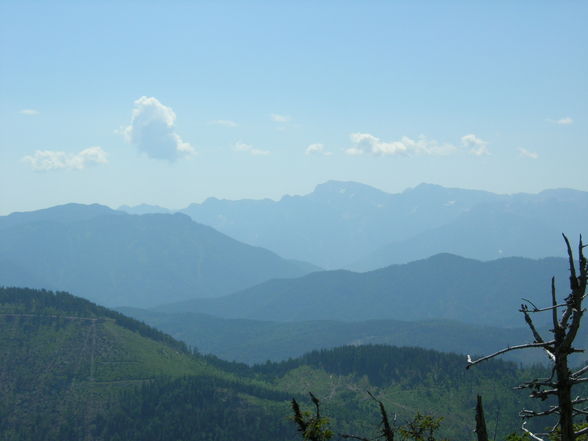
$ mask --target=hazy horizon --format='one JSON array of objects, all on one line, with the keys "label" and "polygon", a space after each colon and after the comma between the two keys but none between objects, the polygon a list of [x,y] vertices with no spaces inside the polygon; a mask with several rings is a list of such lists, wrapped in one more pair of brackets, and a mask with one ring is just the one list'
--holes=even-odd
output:
[{"label": "hazy horizon", "polygon": [[329,182],[352,183],[365,185],[390,194],[400,194],[406,191],[411,190],[422,185],[428,185],[439,186],[450,189],[462,189],[476,191],[484,191],[501,195],[530,194],[539,194],[545,191],[554,190],[562,190],[587,191],[569,187],[547,188],[526,192],[525,191],[508,193],[506,192],[493,192],[489,190],[478,188],[468,188],[443,186],[439,184],[424,182],[393,192],[388,192],[381,188],[376,187],[357,181],[347,181],[329,180],[319,183],[312,187],[310,191],[298,193],[287,193],[273,197],[265,196],[261,195],[257,197],[248,197],[240,199],[223,198],[212,195],[204,197],[198,200],[191,201],[182,206],[169,206],[164,203],[139,202],[134,204],[126,203],[115,205],[93,201],[68,201],[51,205],[35,207],[28,209],[19,210],[4,212],[0,212],[0,216],[4,216],[16,212],[24,212],[35,211],[62,205],[73,204],[89,205],[96,204],[105,206],[114,210],[118,210],[122,207],[127,207],[131,208],[139,206],[150,206],[163,208],[172,211],[181,210],[192,204],[200,204],[204,202],[208,199],[214,199],[231,201],[246,200],[270,200],[274,202],[278,202],[286,197],[303,196],[310,194],[316,189],[316,187]]},{"label": "hazy horizon", "polygon": [[427,182],[450,187],[480,189],[500,193],[534,192],[561,187],[588,190],[584,169],[587,160],[588,32],[583,24],[588,5],[582,2],[476,2],[247,2],[78,2],[58,1],[47,3],[24,1],[0,3],[0,54],[3,60],[0,81],[0,177],[2,214],[72,202],[105,204],[114,207],[146,203],[178,208],[211,196],[224,199],[265,198],[277,199],[286,194],[307,194],[318,184],[329,180],[356,181],[393,193]]}]

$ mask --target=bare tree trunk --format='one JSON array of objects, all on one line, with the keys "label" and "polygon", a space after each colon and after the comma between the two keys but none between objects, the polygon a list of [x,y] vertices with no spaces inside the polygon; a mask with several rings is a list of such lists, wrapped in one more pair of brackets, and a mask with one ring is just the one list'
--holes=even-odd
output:
[{"label": "bare tree trunk", "polygon": [[575,434],[573,424],[573,411],[571,391],[570,373],[567,364],[567,357],[561,357],[556,364],[557,384],[560,419],[559,422],[561,434],[561,441],[575,441]]},{"label": "bare tree trunk", "polygon": [[[588,377],[582,376],[588,372],[588,365],[573,373],[568,368],[568,355],[582,350],[574,348],[573,344],[579,329],[584,311],[582,303],[586,295],[588,280],[588,262],[583,253],[585,247],[580,236],[578,251],[578,267],[576,267],[572,250],[568,238],[563,235],[567,250],[569,265],[570,293],[560,305],[557,300],[554,277],[551,282],[551,306],[538,308],[526,298],[520,308],[535,340],[531,343],[507,347],[490,355],[474,360],[468,355],[468,368],[476,364],[509,351],[533,347],[543,348],[548,356],[554,364],[552,374],[549,378],[534,379],[519,386],[518,389],[529,389],[531,397],[543,400],[553,396],[557,396],[557,404],[542,412],[524,409],[519,413],[525,420],[533,417],[553,415],[559,415],[558,430],[554,428],[547,433],[538,435],[548,437],[558,431],[559,441],[574,441],[577,436],[588,433],[588,428],[574,432],[573,417],[588,415],[588,408],[581,406],[588,401],[587,397],[572,399],[572,387],[577,384],[588,382]],[[553,337],[550,341],[543,338],[533,322],[531,313],[551,312],[553,327],[550,331]],[[544,439],[526,429],[524,420],[522,429],[536,441],[540,441]]]},{"label": "bare tree trunk", "polygon": [[476,428],[475,432],[476,432],[478,441],[488,441],[488,437],[485,420],[483,407],[482,402],[482,397],[479,395],[477,395],[476,416]]}]

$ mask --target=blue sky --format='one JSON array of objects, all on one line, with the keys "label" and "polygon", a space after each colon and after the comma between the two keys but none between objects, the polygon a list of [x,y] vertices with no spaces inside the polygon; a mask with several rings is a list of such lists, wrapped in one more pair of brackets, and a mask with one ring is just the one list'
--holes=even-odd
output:
[{"label": "blue sky", "polygon": [[423,182],[506,193],[540,191],[547,188],[566,187],[587,190],[588,138],[588,3],[581,1],[267,1],[261,2],[197,1],[37,2],[0,0],[0,213],[36,209],[67,202],[98,203],[109,205],[151,203],[177,209],[212,196],[223,198],[278,198],[284,194],[303,194],[329,179],[360,181],[394,193]]}]

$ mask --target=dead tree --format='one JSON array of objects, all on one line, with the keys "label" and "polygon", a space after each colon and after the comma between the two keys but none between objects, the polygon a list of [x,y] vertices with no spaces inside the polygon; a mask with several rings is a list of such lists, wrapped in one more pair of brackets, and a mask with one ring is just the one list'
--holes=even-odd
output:
[{"label": "dead tree", "polygon": [[488,441],[488,437],[485,419],[482,401],[482,397],[479,395],[477,395],[476,416],[475,421],[476,419],[476,427],[475,431],[477,436],[477,441]]},{"label": "dead tree", "polygon": [[[563,234],[569,260],[570,282],[570,294],[559,304],[556,297],[555,278],[551,279],[551,306],[539,309],[531,301],[524,299],[527,304],[522,304],[520,310],[535,339],[533,343],[511,346],[490,355],[474,360],[467,356],[467,368],[509,351],[530,348],[543,348],[552,363],[551,377],[545,378],[538,378],[522,384],[516,388],[530,390],[530,397],[544,400],[554,396],[556,404],[541,412],[523,409],[519,414],[523,419],[522,429],[537,441],[544,441],[541,437],[556,433],[560,441],[573,441],[578,436],[588,432],[588,428],[577,431],[574,428],[573,418],[577,416],[588,416],[588,407],[583,406],[588,402],[588,398],[572,397],[572,386],[588,381],[588,377],[584,376],[588,371],[588,365],[574,372],[568,367],[568,356],[576,352],[584,352],[572,346],[578,332],[584,311],[582,303],[586,295],[588,268],[583,252],[584,246],[580,237],[578,252],[578,264],[577,268],[568,238]],[[558,422],[550,432],[542,434],[531,433],[525,426],[527,419],[547,415],[558,415]],[[538,331],[532,319],[532,313],[549,312],[552,320],[551,339],[545,340]]]},{"label": "dead tree", "polygon": [[[315,415],[308,411],[302,412],[297,401],[293,398],[291,403],[294,414],[293,418],[304,441],[328,441],[336,434],[339,438],[360,441],[395,441],[396,435],[400,435],[400,441],[448,441],[444,439],[437,440],[435,432],[439,429],[442,419],[417,413],[414,418],[403,425],[396,425],[396,414],[391,422],[387,411],[382,401],[378,400],[373,394],[368,391],[369,396],[378,404],[381,416],[380,427],[376,435],[370,438],[351,434],[335,433],[330,428],[330,419],[321,416],[320,409],[320,401],[316,396],[309,392],[312,401],[315,407]],[[487,441],[487,437],[483,440],[478,437],[478,441]]]}]

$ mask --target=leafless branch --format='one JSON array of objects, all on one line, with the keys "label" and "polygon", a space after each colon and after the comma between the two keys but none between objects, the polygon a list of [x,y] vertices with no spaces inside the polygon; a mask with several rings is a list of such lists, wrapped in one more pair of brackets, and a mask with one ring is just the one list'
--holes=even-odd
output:
[{"label": "leafless branch", "polygon": [[577,377],[587,372],[588,372],[588,365],[586,365],[586,366],[571,374],[572,377]]},{"label": "leafless branch", "polygon": [[[567,251],[569,264],[570,278],[570,289],[573,291],[578,288],[578,282],[576,274],[575,264],[574,260],[571,246],[569,241],[565,234],[562,235],[566,244]],[[582,250],[581,241],[580,242],[580,255],[582,254]]]},{"label": "leafless branch", "polygon": [[[562,308],[567,306],[566,302],[561,304],[555,304],[551,306],[542,308],[532,309],[528,309],[528,312],[531,313],[538,313],[553,310],[558,308]],[[525,300],[527,299],[523,299],[521,300]]]},{"label": "leafless branch", "polygon": [[544,341],[542,337],[539,333],[534,325],[534,324],[528,313],[528,309],[527,309],[526,305],[522,304],[520,310],[524,315],[525,320],[531,330],[532,333],[535,339],[536,344],[537,343],[544,343]]},{"label": "leafless branch", "polygon": [[533,391],[529,396],[532,398],[538,398],[542,400],[546,400],[550,395],[557,395],[557,389],[551,389],[549,390],[545,390]]},{"label": "leafless branch", "polygon": [[518,386],[514,387],[515,390],[518,390],[530,388],[536,388],[540,386],[543,387],[556,387],[557,385],[558,384],[547,379],[545,380],[540,380],[536,379],[529,382],[526,382]]},{"label": "leafless branch", "polygon": [[519,412],[519,415],[524,418],[529,418],[543,416],[552,415],[550,414],[559,413],[560,408],[558,407],[560,406],[553,406],[548,410],[539,412],[531,410],[523,409],[523,410]]},{"label": "leafless branch", "polygon": [[472,360],[468,354],[467,359],[468,364],[465,369],[468,369],[472,366],[505,353],[510,351],[515,350],[530,348],[544,348],[551,345],[555,342],[553,340],[548,342],[538,343],[532,343],[507,347],[507,348],[500,350],[494,353],[476,360]]},{"label": "leafless branch", "polygon": [[[535,339],[535,343],[545,343],[542,337],[537,330],[528,312],[528,308],[523,304],[521,307],[520,311],[523,312],[525,320],[529,327]],[[544,349],[548,357],[553,361],[555,361],[555,357],[552,349],[545,347]]]},{"label": "leafless branch", "polygon": [[530,431],[524,426],[526,426],[526,422],[525,420],[522,424],[521,429],[525,432],[532,438],[537,441],[545,441],[545,440],[539,437]]},{"label": "leafless branch", "polygon": [[[528,303],[533,306],[533,309],[531,311],[535,312],[540,310],[531,300],[524,298],[522,298],[522,300]],[[521,307],[521,311],[524,307],[524,309],[529,309],[525,306],[527,305],[522,305]]]},{"label": "leafless branch", "polygon": [[557,305],[556,292],[555,281],[555,277],[551,277],[551,282],[552,310],[552,320],[554,332],[555,333],[558,328],[559,325],[558,320],[557,309],[559,306]]}]

